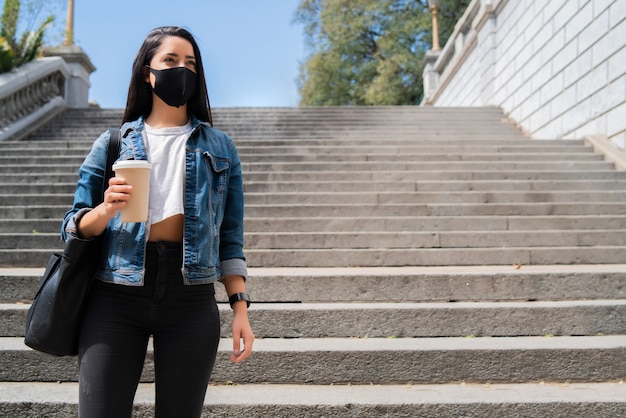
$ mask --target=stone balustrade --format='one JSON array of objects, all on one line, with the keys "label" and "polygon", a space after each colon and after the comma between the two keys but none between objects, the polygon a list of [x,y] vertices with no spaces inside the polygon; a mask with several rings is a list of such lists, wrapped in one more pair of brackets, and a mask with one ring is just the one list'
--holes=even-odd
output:
[{"label": "stone balustrade", "polygon": [[64,60],[58,57],[50,57],[36,60],[20,67],[12,72],[0,74],[0,140],[24,136],[31,131],[30,126],[37,126],[55,116],[67,107],[65,99],[66,95],[66,84],[71,72]]},{"label": "stone balustrade", "polygon": [[46,51],[48,56],[35,60],[7,73],[0,74],[0,141],[11,139],[18,140],[25,137],[67,108],[80,108],[89,106],[88,96],[90,83],[89,76],[95,69],[87,56],[81,48],[74,45],[57,47]]},{"label": "stone balustrade", "polygon": [[31,113],[49,102],[56,97],[63,97],[65,76],[61,71],[58,70],[46,75],[30,84],[24,86],[20,89],[0,99],[0,126],[7,126],[11,123]]}]

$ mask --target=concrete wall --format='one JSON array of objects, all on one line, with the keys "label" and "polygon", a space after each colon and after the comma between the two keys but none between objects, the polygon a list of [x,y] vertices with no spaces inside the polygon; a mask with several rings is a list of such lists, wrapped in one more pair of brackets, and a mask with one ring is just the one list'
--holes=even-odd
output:
[{"label": "concrete wall", "polygon": [[603,135],[624,149],[626,141],[626,0],[474,0],[458,24],[454,34],[433,65],[437,78],[436,86],[427,95],[425,102],[438,106],[498,106],[534,138],[581,138],[587,135]]}]

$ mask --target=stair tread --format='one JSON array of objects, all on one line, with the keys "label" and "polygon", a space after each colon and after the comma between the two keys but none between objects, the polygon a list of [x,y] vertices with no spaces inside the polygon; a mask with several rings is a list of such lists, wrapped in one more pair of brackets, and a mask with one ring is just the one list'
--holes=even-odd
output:
[{"label": "stair tread", "polygon": [[[424,352],[428,351],[447,352],[470,351],[516,351],[539,350],[600,350],[621,349],[626,350],[626,335],[605,335],[601,336],[553,336],[455,337],[386,338],[256,338],[254,342],[254,353],[297,352],[324,352],[329,353],[352,352]],[[0,351],[33,351],[24,344],[23,337],[0,337]],[[223,352],[232,352],[232,339],[222,337],[218,351]]]},{"label": "stair tread", "polygon": [[[249,267],[248,272],[251,278],[275,277],[279,276],[300,277],[309,277],[313,276],[322,277],[350,276],[359,277],[408,275],[459,275],[463,276],[474,275],[493,275],[497,274],[504,275],[535,274],[564,273],[623,273],[626,277],[626,264],[608,264],[588,264],[566,265],[557,264],[533,265],[525,265],[520,267],[497,265],[451,266],[414,266],[394,267],[390,266],[370,267]],[[45,268],[19,267],[0,267],[0,277],[17,276],[41,276]]]},{"label": "stair tread", "polygon": [[[387,310],[400,310],[420,311],[439,310],[506,309],[536,309],[557,308],[555,309],[586,307],[626,306],[626,299],[596,299],[590,300],[540,301],[479,301],[465,302],[461,301],[449,302],[341,302],[330,303],[328,302],[280,303],[265,302],[252,304],[250,310],[269,311],[325,311],[332,310],[336,311]],[[28,310],[31,304],[20,302],[0,302],[0,311],[13,311]],[[230,308],[225,305],[218,305],[220,310],[228,312]]]},{"label": "stair tread", "polygon": [[[310,385],[262,384],[209,385],[204,405],[220,405],[224,404],[239,405],[342,405],[348,404],[371,405],[407,404],[417,406],[429,404],[521,403],[525,404],[544,403],[561,403],[606,402],[626,404],[626,384],[621,382],[581,383],[540,383],[496,384],[441,384],[377,385]],[[55,383],[42,383],[0,382],[0,404],[25,402],[40,403],[77,403],[78,395],[78,384],[73,382]],[[154,384],[140,384],[134,402],[141,404],[154,402]]]}]

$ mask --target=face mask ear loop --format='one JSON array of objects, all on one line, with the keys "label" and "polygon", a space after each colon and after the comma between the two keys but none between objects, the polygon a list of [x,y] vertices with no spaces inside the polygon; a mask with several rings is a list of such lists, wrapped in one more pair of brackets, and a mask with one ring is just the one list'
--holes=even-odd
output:
[{"label": "face mask ear loop", "polygon": [[[151,81],[146,81],[145,83],[147,91],[153,91],[153,87],[150,82]],[[154,73],[152,68],[147,64],[146,64],[143,66],[149,70],[149,72],[146,76],[148,77],[149,80],[149,75],[150,73]]]}]

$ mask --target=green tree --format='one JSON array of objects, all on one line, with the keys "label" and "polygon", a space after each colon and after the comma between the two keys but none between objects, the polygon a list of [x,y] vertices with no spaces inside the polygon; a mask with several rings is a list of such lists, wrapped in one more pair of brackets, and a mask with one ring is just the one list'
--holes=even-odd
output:
[{"label": "green tree", "polygon": [[35,59],[42,48],[43,42],[43,38],[45,31],[54,20],[54,16],[47,17],[39,26],[36,30],[28,30],[24,31],[18,41],[17,34],[18,23],[21,5],[19,0],[5,0],[1,19],[0,36],[0,72],[10,71],[12,68],[17,67]]},{"label": "green tree", "polygon": [[[299,87],[302,105],[385,105],[418,104],[422,95],[422,62],[425,52],[430,49],[432,20],[427,0],[302,0],[295,14],[294,21],[304,25],[305,37],[310,54],[300,68]],[[443,44],[471,0],[442,0],[440,8],[440,37]]]}]

